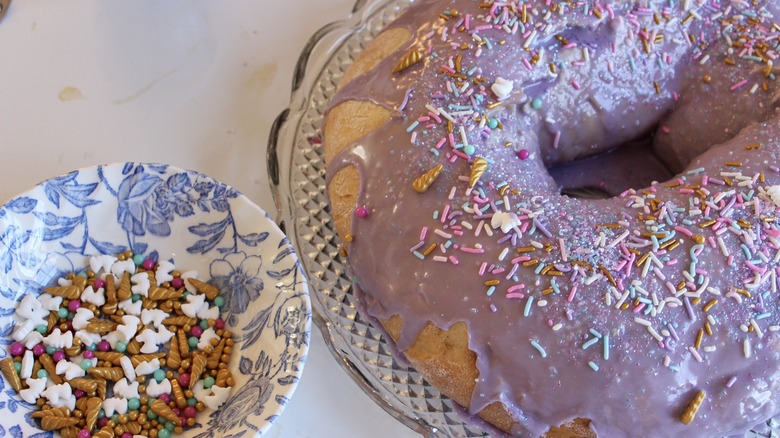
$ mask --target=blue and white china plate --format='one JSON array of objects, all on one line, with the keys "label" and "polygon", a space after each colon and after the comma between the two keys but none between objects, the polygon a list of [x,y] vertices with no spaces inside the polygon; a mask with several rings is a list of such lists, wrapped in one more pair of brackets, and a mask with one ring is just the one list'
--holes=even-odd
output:
[{"label": "blue and white china plate", "polygon": [[[10,200],[0,210],[0,359],[7,357],[13,328],[11,316],[17,303],[24,294],[37,294],[68,272],[80,272],[88,265],[88,255],[117,254],[127,250],[162,260],[172,260],[179,270],[198,270],[200,278],[218,286],[225,301],[221,314],[236,341],[230,365],[236,384],[227,402],[216,412],[201,412],[196,419],[198,424],[183,435],[189,437],[223,436],[238,437],[264,434],[279,416],[296,387],[306,359],[310,335],[311,311],[307,285],[296,254],[288,239],[265,212],[233,188],[202,174],[166,165],[129,162],[83,169],[42,182],[33,189]],[[53,432],[42,432],[30,415],[36,408],[22,401],[8,383],[0,378],[0,436],[53,437]]]}]

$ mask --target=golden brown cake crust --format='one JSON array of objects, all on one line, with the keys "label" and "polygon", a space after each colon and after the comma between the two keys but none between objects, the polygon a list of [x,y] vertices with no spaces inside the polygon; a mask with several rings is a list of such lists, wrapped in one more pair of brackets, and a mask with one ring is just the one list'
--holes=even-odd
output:
[{"label": "golden brown cake crust", "polygon": [[[409,361],[421,375],[440,391],[464,407],[468,407],[478,373],[476,365],[476,354],[468,348],[468,335],[466,327],[463,323],[454,324],[449,330],[442,330],[430,322],[421,332],[412,346],[404,352]],[[386,109],[368,101],[346,101],[332,108],[325,121],[323,131],[325,160],[329,163],[343,150],[390,120],[392,114]],[[329,181],[328,190],[335,226],[343,242],[351,241],[351,221],[361,187],[359,174],[351,164],[339,170]],[[362,53],[345,74],[339,86],[371,70],[384,58],[403,45],[409,37],[407,30],[395,28],[380,34]],[[479,412],[480,417],[502,430],[510,432],[515,422],[504,405],[495,401]],[[591,437],[595,436],[585,419],[576,419],[559,427],[552,427],[545,436],[550,438]],[[403,321],[402,316],[395,316],[381,322],[385,330],[396,342],[399,338]]]}]

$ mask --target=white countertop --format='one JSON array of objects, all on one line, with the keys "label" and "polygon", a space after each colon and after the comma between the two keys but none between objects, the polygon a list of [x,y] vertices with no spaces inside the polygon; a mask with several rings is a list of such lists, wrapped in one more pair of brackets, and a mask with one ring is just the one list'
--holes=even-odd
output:
[{"label": "white countertop", "polygon": [[[268,187],[265,153],[269,129],[276,115],[288,105],[293,66],[307,39],[324,24],[344,18],[352,8],[353,0],[215,1],[15,0],[0,27],[0,141],[2,145],[0,203],[42,180],[81,167],[120,161],[164,162],[202,172],[234,186],[273,215],[273,203]],[[266,435],[272,437],[412,437],[417,435],[384,412],[355,385],[330,354],[315,328],[308,361],[300,385],[278,423]]]}]

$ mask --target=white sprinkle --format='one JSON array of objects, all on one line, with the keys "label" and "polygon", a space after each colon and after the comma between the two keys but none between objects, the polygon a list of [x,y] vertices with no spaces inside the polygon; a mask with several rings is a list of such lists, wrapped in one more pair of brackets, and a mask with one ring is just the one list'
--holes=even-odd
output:
[{"label": "white sprinkle", "polygon": [[648,320],[638,317],[634,317],[634,322],[644,326],[649,327],[651,326],[651,324]]},{"label": "white sprinkle", "polygon": [[751,357],[751,344],[748,338],[743,341],[743,351],[744,355],[747,359]]}]

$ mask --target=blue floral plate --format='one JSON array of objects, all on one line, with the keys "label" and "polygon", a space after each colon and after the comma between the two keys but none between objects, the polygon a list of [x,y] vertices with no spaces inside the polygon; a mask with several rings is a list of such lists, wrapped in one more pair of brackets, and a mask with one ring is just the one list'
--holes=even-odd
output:
[{"label": "blue floral plate", "polygon": [[[198,414],[196,426],[183,435],[193,437],[262,435],[279,416],[296,387],[305,362],[310,336],[311,310],[306,281],[293,247],[266,213],[233,188],[199,173],[157,164],[122,163],[80,170],[48,180],[6,203],[0,211],[0,359],[6,357],[13,325],[11,316],[17,303],[25,293],[37,294],[66,273],[83,270],[91,255],[116,254],[128,250],[162,260],[173,260],[178,269],[199,271],[199,277],[218,286],[225,301],[221,313],[236,341],[230,367],[236,383],[229,399],[218,411]],[[30,415],[36,407],[22,401],[8,383],[0,379],[0,436],[53,436],[53,432],[42,432]]]}]

